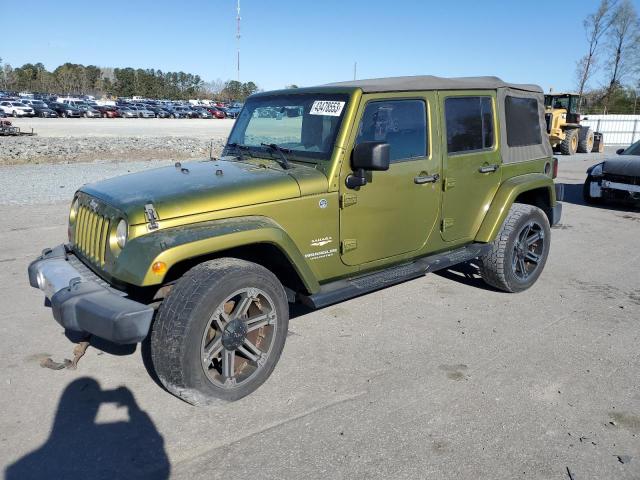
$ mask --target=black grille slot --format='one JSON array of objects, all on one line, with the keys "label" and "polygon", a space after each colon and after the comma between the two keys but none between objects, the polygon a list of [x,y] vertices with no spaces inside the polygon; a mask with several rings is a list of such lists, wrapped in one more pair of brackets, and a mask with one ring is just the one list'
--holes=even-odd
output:
[{"label": "black grille slot", "polygon": [[79,208],[76,219],[74,238],[74,250],[78,251],[85,258],[99,266],[103,266],[105,262],[105,252],[109,235],[110,219],[98,213],[91,203],[96,201],[95,200],[83,197],[79,197]]},{"label": "black grille slot", "polygon": [[640,185],[640,177],[629,176],[610,174],[604,174],[604,179],[611,182],[627,184],[634,185]]}]

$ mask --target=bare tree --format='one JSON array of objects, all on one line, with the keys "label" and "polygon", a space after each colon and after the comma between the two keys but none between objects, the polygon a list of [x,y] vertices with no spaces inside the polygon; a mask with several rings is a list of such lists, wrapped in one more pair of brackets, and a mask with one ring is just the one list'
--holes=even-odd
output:
[{"label": "bare tree", "polygon": [[637,51],[640,46],[640,26],[637,12],[630,0],[623,0],[616,8],[613,14],[611,25],[607,35],[608,39],[607,49],[608,55],[608,83],[603,100],[606,108],[615,90],[620,87],[622,80],[634,69],[634,61],[637,61]]},{"label": "bare tree", "polygon": [[578,88],[578,92],[581,97],[579,108],[582,106],[582,97],[588,82],[597,69],[597,56],[600,42],[610,28],[613,17],[612,12],[614,9],[616,0],[602,0],[597,11],[587,16],[583,23],[588,42],[588,51],[577,63],[576,73]]}]

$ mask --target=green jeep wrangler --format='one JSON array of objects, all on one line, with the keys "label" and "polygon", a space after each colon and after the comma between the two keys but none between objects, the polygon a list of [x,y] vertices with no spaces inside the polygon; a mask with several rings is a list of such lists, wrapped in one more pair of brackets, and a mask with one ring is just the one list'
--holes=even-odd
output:
[{"label": "green jeep wrangler", "polygon": [[319,308],[474,259],[485,282],[508,293],[525,290],[537,280],[544,267],[550,248],[550,226],[560,221],[561,207],[553,180],[558,167],[545,132],[543,91],[537,86],[508,84],[495,77],[447,78],[420,76],[344,82],[315,87],[260,93],[250,97],[238,117],[220,158],[171,166],[85,185],[74,196],[69,215],[69,243],[47,250],[28,267],[30,285],[43,290],[56,320],[65,328],[119,343],[136,343],[150,336],[151,359],[158,377],[170,392],[192,404],[203,404],[214,398],[236,400],[252,392],[270,376],[281,354],[287,335],[290,302]]}]

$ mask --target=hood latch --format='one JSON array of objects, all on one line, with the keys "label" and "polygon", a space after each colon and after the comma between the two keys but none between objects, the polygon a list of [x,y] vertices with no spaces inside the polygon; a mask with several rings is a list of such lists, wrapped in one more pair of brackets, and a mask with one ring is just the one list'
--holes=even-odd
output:
[{"label": "hood latch", "polygon": [[145,216],[148,222],[148,226],[149,230],[154,230],[159,228],[158,222],[159,218],[157,213],[152,203],[149,203],[144,206],[144,210]]}]

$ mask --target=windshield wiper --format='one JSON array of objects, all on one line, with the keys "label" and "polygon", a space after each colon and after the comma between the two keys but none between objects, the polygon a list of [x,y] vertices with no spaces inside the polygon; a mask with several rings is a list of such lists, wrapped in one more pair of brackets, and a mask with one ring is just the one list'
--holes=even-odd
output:
[{"label": "windshield wiper", "polygon": [[261,143],[261,145],[275,151],[280,155],[281,161],[277,162],[285,169],[289,169],[290,165],[287,158],[285,154],[291,152],[291,150],[282,147],[274,143]]},{"label": "windshield wiper", "polygon": [[249,146],[241,144],[235,142],[231,142],[226,145],[226,147],[230,147],[234,149],[239,160],[243,162],[244,160],[243,150],[248,152],[250,156],[252,156],[250,150]]}]

